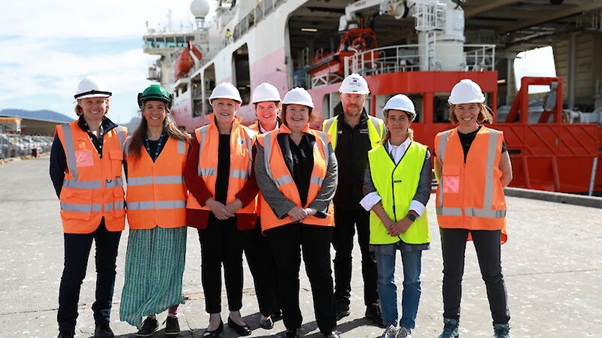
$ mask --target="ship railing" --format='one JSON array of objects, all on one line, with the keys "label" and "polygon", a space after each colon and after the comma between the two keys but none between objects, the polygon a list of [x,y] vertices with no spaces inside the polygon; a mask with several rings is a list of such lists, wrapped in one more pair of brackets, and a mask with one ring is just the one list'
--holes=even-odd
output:
[{"label": "ship railing", "polygon": [[191,76],[195,73],[206,64],[216,56],[221,49],[215,49],[211,50],[207,49],[203,49],[203,58],[198,62],[196,62],[190,70],[189,73]]},{"label": "ship railing", "polygon": [[344,78],[339,75],[335,74],[328,73],[330,74],[326,74],[311,78],[311,88],[314,88],[323,86],[331,84],[342,81],[343,79]]},{"label": "ship railing", "polygon": [[472,71],[490,71],[494,70],[495,62],[495,45],[464,44],[464,55],[465,57],[467,70]]},{"label": "ship railing", "polygon": [[257,2],[257,6],[250,11],[246,16],[242,18],[234,28],[233,35],[233,40],[236,41],[240,38],[256,25],[263,20],[286,0],[262,0]]},{"label": "ship railing", "polygon": [[[345,76],[354,73],[358,73],[364,76],[370,75],[410,71],[429,70],[441,70],[437,61],[436,48],[428,48],[432,45],[409,44],[411,45],[404,45],[390,46],[378,48],[356,53],[352,56],[345,58]],[[457,71],[485,71],[494,70],[495,60],[495,45],[464,45],[464,49],[463,62],[457,66]],[[446,46],[446,44],[440,43],[436,46]],[[428,65],[429,69],[424,69],[424,64]],[[425,57],[427,62],[423,63]]]}]

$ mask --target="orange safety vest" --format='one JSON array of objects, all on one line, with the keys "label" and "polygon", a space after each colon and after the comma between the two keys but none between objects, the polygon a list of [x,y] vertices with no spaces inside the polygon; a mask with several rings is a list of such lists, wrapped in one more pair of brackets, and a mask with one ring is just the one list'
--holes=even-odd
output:
[{"label": "orange safety vest", "polygon": [[[252,148],[256,137],[256,133],[244,126],[240,123],[243,118],[237,117],[233,120],[230,136],[230,165],[229,180],[227,196],[227,204],[236,200],[236,194],[240,192],[251,175],[253,164]],[[207,188],[215,198],[215,187],[217,179],[219,132],[214,120],[215,116],[210,114],[209,119],[211,123],[195,130],[195,136],[199,144],[198,176],[202,178]],[[193,195],[189,194],[186,208],[212,211],[208,206],[201,206]],[[236,214],[254,214],[256,206],[255,199],[252,202],[240,209]]]},{"label": "orange safety vest", "polygon": [[[256,212],[259,217],[261,217],[261,207],[263,199],[261,192],[259,192],[257,198],[257,205]],[[254,131],[258,134],[263,134],[262,133],[259,126],[260,122],[261,121],[257,120],[253,123],[247,127]],[[280,127],[280,123],[277,119],[276,129]]]},{"label": "orange safety vest", "polygon": [[[286,164],[276,136],[282,133],[291,133],[290,129],[285,125],[283,125],[278,129],[259,136],[258,141],[264,148],[264,162],[258,165],[265,165],[268,176],[273,180],[279,190],[290,200],[298,206],[306,208],[314,201],[322,187],[322,184],[326,176],[329,159],[328,145],[330,142],[329,137],[326,133],[310,129],[307,125],[302,131],[315,137],[316,141],[313,149],[314,167],[312,171],[306,205],[302,206],[298,189]],[[262,232],[292,222],[288,215],[282,219],[278,219],[269,205],[263,198],[261,204],[262,213],[261,218]],[[327,218],[320,218],[313,216],[304,219],[301,223],[314,225],[329,226],[334,226],[333,210],[333,205],[331,202],[328,213]]]},{"label": "orange safety vest", "polygon": [[506,206],[505,196],[501,182],[502,173],[499,167],[503,141],[503,132],[481,126],[472,144],[464,164],[464,153],[456,128],[437,134],[434,145],[438,160],[442,167],[442,175],[437,189],[436,202],[436,210],[439,226],[443,228],[457,228],[473,230],[502,230],[502,243],[506,243],[507,237],[505,226]]},{"label": "orange safety vest", "polygon": [[68,124],[58,125],[55,132],[62,144],[66,155],[67,167],[60,196],[61,215],[64,233],[85,234],[95,232],[104,216],[106,228],[110,231],[120,231],[124,229],[125,223],[124,194],[122,176],[122,167],[124,143],[128,130],[124,127],[116,127],[103,135],[102,159],[99,155],[87,132],[81,129],[77,120]]},{"label": "orange safety vest", "polygon": [[189,144],[188,142],[169,137],[164,147],[154,163],[146,150],[142,146],[140,158],[136,161],[131,157],[129,152],[130,138],[126,143],[126,160],[128,165],[127,190],[126,199],[128,223],[131,229],[151,229],[157,226],[164,228],[174,228],[186,225],[186,211],[187,191],[183,176]]}]

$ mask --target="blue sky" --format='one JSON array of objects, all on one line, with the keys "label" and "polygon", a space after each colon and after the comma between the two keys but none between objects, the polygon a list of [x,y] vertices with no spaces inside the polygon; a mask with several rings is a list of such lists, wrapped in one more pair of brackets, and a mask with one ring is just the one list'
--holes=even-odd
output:
[{"label": "blue sky", "polygon": [[109,115],[112,119],[120,123],[126,123],[137,114],[136,95],[152,82],[145,80],[148,66],[156,57],[142,53],[142,35],[146,33],[146,22],[151,27],[165,26],[168,21],[168,11],[172,9],[172,20],[174,27],[180,27],[181,23],[188,26],[195,22],[189,10],[190,0],[161,0],[131,1],[106,0],[102,1],[74,0],[44,1],[22,0],[10,2],[3,0],[0,17],[0,108],[13,108],[30,110],[49,109],[74,117],[73,109],[75,101],[73,95],[79,81],[88,74],[102,77],[114,94]]},{"label": "blue sky", "polygon": [[[73,95],[79,81],[87,75],[96,75],[104,79],[114,94],[109,115],[117,123],[126,123],[137,114],[136,94],[150,84],[146,79],[147,67],[156,57],[143,54],[142,48],[147,22],[150,28],[164,27],[168,21],[168,10],[172,11],[173,27],[188,26],[195,22],[189,10],[191,0],[147,0],[143,1],[119,0],[92,1],[86,0],[64,0],[54,1],[21,0],[17,1],[3,1],[0,14],[0,109],[13,108],[31,110],[49,109],[74,117],[73,109],[75,102]],[[543,62],[546,53],[541,51],[517,60],[516,71],[523,75],[550,75],[549,61]]]}]

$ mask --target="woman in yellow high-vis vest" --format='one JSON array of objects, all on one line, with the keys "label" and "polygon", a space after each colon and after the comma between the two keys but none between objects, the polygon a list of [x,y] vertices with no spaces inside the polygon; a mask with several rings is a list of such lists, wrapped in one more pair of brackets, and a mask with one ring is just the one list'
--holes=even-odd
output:
[{"label": "woman in yellow high-vis vest", "polygon": [[437,134],[434,145],[435,171],[439,184],[437,189],[436,204],[437,218],[440,229],[443,258],[443,278],[444,328],[439,338],[455,338],[459,336],[460,307],[465,254],[467,240],[472,239],[477,255],[482,277],[485,282],[494,328],[494,338],[508,338],[510,316],[507,303],[507,294],[501,266],[501,245],[507,238],[505,227],[506,203],[503,189],[512,181],[512,170],[509,155],[504,143],[503,133],[481,125],[484,121],[493,121],[484,103],[485,98],[479,85],[471,80],[465,79],[454,86],[449,97],[450,108],[449,120],[458,127],[453,129]]},{"label": "woman in yellow high-vis vest", "polygon": [[[421,270],[422,250],[429,250],[430,242],[427,213],[425,207],[429,199],[432,174],[430,155],[427,147],[413,140],[413,132],[410,126],[416,115],[413,103],[406,95],[399,94],[388,100],[384,108],[385,124],[387,131],[381,145],[371,150],[368,155],[368,164],[364,180],[364,197],[360,203],[365,209],[370,211],[370,251],[374,252],[377,262],[378,280],[377,284],[382,312],[383,324],[387,327],[382,338],[400,338],[409,336],[414,328],[421,294]],[[397,290],[394,277],[396,255],[399,249],[403,264],[402,316],[398,327]]]},{"label": "woman in yellow high-vis vest", "polygon": [[[182,280],[185,264],[187,231],[186,222],[186,209],[187,191],[183,176],[185,168],[190,136],[179,130],[169,115],[173,96],[160,86],[155,84],[148,87],[137,97],[142,116],[140,124],[126,143],[125,153],[127,181],[127,218],[130,229],[126,256],[125,279],[120,308],[120,319],[138,327],[137,336],[144,337],[150,336],[160,327],[155,315],[169,309],[166,320],[165,334],[169,336],[179,335],[180,329],[176,314],[179,304],[184,303],[182,295]],[[143,316],[147,316],[143,323]]]},{"label": "woman in yellow high-vis vest", "polygon": [[311,285],[317,324],[321,333],[327,338],[338,338],[332,274],[330,263],[330,246],[334,225],[332,199],[336,190],[337,180],[337,166],[333,150],[326,133],[309,129],[309,117],[313,108],[313,104],[310,94],[302,88],[294,88],[286,94],[283,100],[283,125],[278,129],[258,137],[257,152],[255,167],[257,179],[263,197],[261,209],[261,226],[273,251],[276,264],[280,302],[284,323],[287,330],[285,334],[286,338],[299,338],[303,319],[299,305],[299,272],[301,260],[301,251]]},{"label": "woman in yellow high-vis vest", "polygon": [[242,102],[239,91],[230,83],[222,83],[213,88],[209,101],[215,112],[209,116],[210,123],[196,130],[188,156],[185,175],[187,186],[190,193],[187,204],[187,221],[188,225],[198,228],[202,259],[201,276],[205,299],[205,309],[209,315],[209,325],[202,337],[218,337],[224,328],[221,318],[222,270],[223,265],[229,312],[228,325],[240,335],[251,335],[251,330],[241,317],[243,282],[243,272],[242,257],[244,246],[244,230],[254,229],[256,220],[255,200],[258,191],[253,170],[253,149],[255,138],[255,132],[241,124],[242,118],[235,116]]}]

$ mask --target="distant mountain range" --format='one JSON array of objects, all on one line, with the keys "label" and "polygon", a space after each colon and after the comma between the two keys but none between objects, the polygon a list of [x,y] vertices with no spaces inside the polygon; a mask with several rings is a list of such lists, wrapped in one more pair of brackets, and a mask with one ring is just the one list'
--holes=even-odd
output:
[{"label": "distant mountain range", "polygon": [[36,119],[55,122],[66,123],[73,121],[73,118],[57,112],[48,110],[42,110],[32,111],[17,109],[0,109],[0,116],[20,117],[23,118]]},{"label": "distant mountain range", "polygon": [[139,124],[141,119],[140,117],[136,116],[131,119],[130,122],[129,122],[125,124],[120,124],[122,125],[128,128],[128,134],[132,134]]},{"label": "distant mountain range", "polygon": [[[60,123],[69,123],[75,119],[64,114],[49,110],[43,110],[31,111],[19,109],[0,109],[0,116],[18,117],[30,119],[35,119]],[[140,117],[137,116],[132,118],[129,123],[124,124],[120,124],[127,127],[130,134],[133,132],[138,125],[140,121]]]}]

